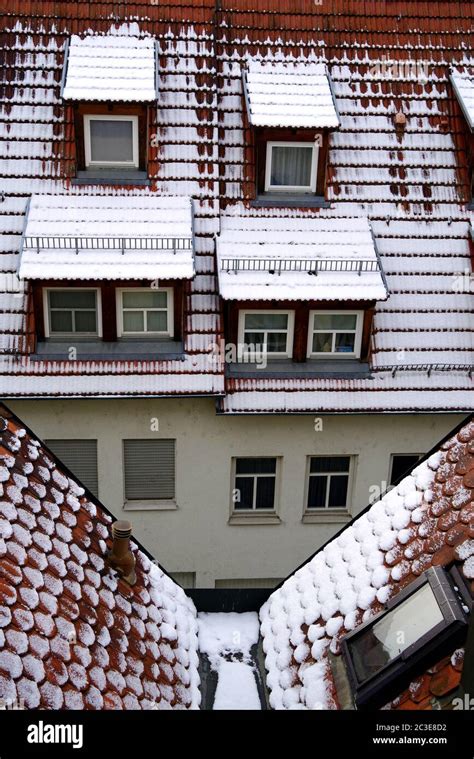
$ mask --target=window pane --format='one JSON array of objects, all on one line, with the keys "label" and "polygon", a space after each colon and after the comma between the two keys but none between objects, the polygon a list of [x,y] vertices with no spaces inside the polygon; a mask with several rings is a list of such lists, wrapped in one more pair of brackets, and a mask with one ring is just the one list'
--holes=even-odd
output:
[{"label": "window pane", "polygon": [[335,352],[342,353],[353,353],[355,346],[355,334],[351,333],[348,334],[344,333],[336,333],[335,340]]},{"label": "window pane", "polygon": [[390,484],[391,486],[396,482],[407,472],[416,465],[419,460],[419,455],[394,455],[392,461],[392,468]]},{"label": "window pane", "polygon": [[59,333],[72,333],[73,329],[72,318],[72,312],[62,311],[50,311],[50,330],[52,334],[54,332]]},{"label": "window pane", "polygon": [[330,480],[330,485],[328,505],[329,507],[338,508],[343,508],[347,506],[348,476],[344,475],[333,475]]},{"label": "window pane", "polygon": [[164,311],[148,311],[147,314],[147,331],[152,332],[167,332],[167,313]]},{"label": "window pane", "polygon": [[97,331],[96,322],[96,315],[95,311],[76,311],[75,314],[75,326],[76,332],[90,332],[94,333]]},{"label": "window pane", "polygon": [[245,314],[245,330],[251,330],[274,329],[286,330],[288,325],[288,314],[278,314],[261,313],[257,314]]},{"label": "window pane", "polygon": [[274,509],[275,487],[275,477],[262,477],[257,479],[256,509]]},{"label": "window pane", "polygon": [[287,333],[268,333],[267,336],[267,351],[271,353],[282,353],[286,352],[287,346]]},{"label": "window pane", "polygon": [[90,121],[91,160],[95,162],[112,162],[121,163],[133,161],[133,125],[131,120],[97,120],[95,119]]},{"label": "window pane", "polygon": [[261,332],[245,332],[244,337],[244,341],[245,345],[253,345],[257,349],[263,350],[263,348],[265,341],[265,334]]},{"label": "window pane", "polygon": [[324,508],[325,504],[327,485],[327,477],[309,477],[308,499],[308,503],[307,505],[308,509],[315,508]]},{"label": "window pane", "polygon": [[333,333],[317,333],[313,335],[313,343],[312,352],[316,353],[327,352],[332,352],[332,345]]},{"label": "window pane", "polygon": [[49,302],[51,308],[88,308],[95,309],[96,305],[96,292],[89,290],[51,290],[49,293]]},{"label": "window pane", "polygon": [[274,474],[276,471],[276,458],[238,458],[236,461],[236,474]]},{"label": "window pane", "polygon": [[124,308],[161,308],[165,309],[167,306],[167,293],[150,290],[151,291],[141,291],[139,290],[135,292],[123,292],[122,295]]},{"label": "window pane", "polygon": [[123,326],[124,332],[144,332],[144,313],[141,311],[124,311],[123,314]]},{"label": "window pane", "polygon": [[345,315],[347,314],[314,314],[314,329],[321,330],[355,330],[357,322],[357,315],[353,314]]},{"label": "window pane", "polygon": [[350,644],[350,650],[357,676],[360,683],[375,674],[443,620],[443,616],[429,584],[427,583],[410,597],[353,640]]},{"label": "window pane", "polygon": [[335,472],[348,472],[350,464],[350,457],[344,456],[345,457],[337,456],[331,457],[311,457],[310,469],[311,473],[328,472],[328,473]]},{"label": "window pane", "polygon": [[309,187],[311,184],[311,177],[313,150],[313,146],[303,147],[296,147],[288,145],[283,147],[274,146],[271,151],[271,177],[270,184],[273,186],[298,186]]},{"label": "window pane", "polygon": [[234,501],[234,509],[249,509],[253,508],[253,497],[254,479],[250,477],[236,477],[235,482],[235,489],[238,490],[238,495],[239,499]]}]

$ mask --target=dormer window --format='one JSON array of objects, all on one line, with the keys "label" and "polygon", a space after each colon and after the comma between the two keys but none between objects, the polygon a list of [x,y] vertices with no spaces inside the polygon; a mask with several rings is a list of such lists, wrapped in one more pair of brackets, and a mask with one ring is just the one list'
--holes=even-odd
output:
[{"label": "dormer window", "polygon": [[114,115],[102,114],[100,115],[84,115],[84,142],[85,166],[95,168],[139,168],[138,121],[138,116]]},{"label": "dormer window", "polygon": [[308,357],[355,358],[360,356],[363,319],[363,312],[350,312],[324,311],[310,311],[310,322],[308,352]]},{"label": "dormer window", "polygon": [[307,142],[267,142],[265,192],[316,193],[318,147],[315,143]]},{"label": "dormer window", "polygon": [[99,292],[94,289],[71,288],[71,289],[52,288],[44,290],[45,336],[50,338],[71,336],[80,337],[91,337],[100,335],[100,322],[99,313],[100,301]]},{"label": "dormer window", "polygon": [[118,290],[118,337],[173,337],[173,292],[171,288],[158,290],[154,289],[146,289],[131,288]]},{"label": "dormer window", "polygon": [[386,609],[344,637],[342,644],[342,650],[357,707],[378,708],[386,703],[429,664],[429,658],[436,660],[453,649],[466,633],[467,618],[462,602],[445,570],[435,566],[388,602]]},{"label": "dormer window", "polygon": [[72,178],[72,184],[98,184],[149,185],[147,131],[149,106],[157,101],[157,50],[155,41],[151,38],[139,38],[117,35],[97,35],[82,37],[73,34],[67,45],[65,69],[63,75],[62,96],[64,101],[71,104],[75,130],[75,174]]},{"label": "dormer window", "polygon": [[324,205],[326,168],[330,132],[340,126],[329,74],[324,64],[313,64],[306,61],[270,62],[250,61],[243,73],[243,88],[249,125],[252,130],[255,161],[254,174],[256,187],[254,205],[277,205],[281,206]]},{"label": "dormer window", "polygon": [[460,68],[452,70],[450,74],[450,78],[457,101],[458,101],[463,118],[460,124],[464,123],[464,136],[466,152],[466,168],[468,177],[469,185],[466,199],[472,209],[474,202],[474,73],[473,69]]}]

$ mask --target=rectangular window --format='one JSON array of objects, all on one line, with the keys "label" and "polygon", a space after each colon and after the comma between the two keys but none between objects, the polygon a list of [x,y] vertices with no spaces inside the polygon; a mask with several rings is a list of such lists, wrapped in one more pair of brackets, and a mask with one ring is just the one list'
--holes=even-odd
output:
[{"label": "rectangular window", "polygon": [[265,312],[261,311],[241,311],[239,317],[239,343],[244,345],[248,353],[263,353],[273,357],[291,357],[292,352],[294,321],[294,312],[282,311]]},{"label": "rectangular window", "polygon": [[317,144],[312,142],[267,142],[265,192],[303,192],[312,193],[316,192],[318,149]]},{"label": "rectangular window", "polygon": [[120,116],[99,114],[101,115],[84,115],[84,142],[86,167],[111,167],[138,168],[138,116]]},{"label": "rectangular window", "polygon": [[124,440],[124,460],[125,500],[130,501],[167,501],[175,499],[175,447],[176,441],[172,439],[159,439],[155,440]]},{"label": "rectangular window", "polygon": [[49,289],[44,291],[45,303],[45,333],[47,337],[64,336],[101,336],[100,299],[98,290],[71,288],[69,289]]},{"label": "rectangular window", "polygon": [[421,454],[393,454],[391,458],[390,473],[389,483],[392,486],[415,466],[421,457]]},{"label": "rectangular window", "polygon": [[150,288],[145,290],[139,289],[123,289],[117,291],[118,323],[118,336],[143,337],[151,336],[173,337],[173,289],[154,289]]},{"label": "rectangular window", "polygon": [[445,570],[439,567],[432,567],[389,600],[384,610],[345,636],[342,641],[342,649],[357,707],[380,708],[401,692],[415,675],[438,662],[439,658],[465,642],[467,618],[456,590]]},{"label": "rectangular window", "polygon": [[66,440],[52,439],[45,441],[46,444],[62,463],[66,466],[82,485],[86,487],[90,492],[96,496],[98,495],[98,475],[97,452],[97,440],[87,439],[80,439]]},{"label": "rectangular window", "polygon": [[326,456],[317,457],[311,456],[309,462],[307,505],[307,510],[339,508],[339,509],[348,509],[349,488],[351,471],[351,456],[332,457]]},{"label": "rectangular window", "polygon": [[233,505],[234,511],[257,510],[269,511],[275,509],[276,497],[277,458],[238,458],[234,460],[234,476]]},{"label": "rectangular window", "polygon": [[347,358],[360,356],[363,318],[363,312],[310,311],[308,350],[308,357],[330,357]]}]

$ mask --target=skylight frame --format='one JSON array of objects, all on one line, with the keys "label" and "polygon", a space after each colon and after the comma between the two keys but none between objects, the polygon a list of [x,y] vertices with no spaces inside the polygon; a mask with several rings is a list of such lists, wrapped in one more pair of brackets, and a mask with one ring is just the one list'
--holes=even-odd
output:
[{"label": "skylight frame", "polygon": [[[388,602],[384,610],[345,636],[341,642],[341,649],[348,675],[355,704],[358,709],[382,707],[403,690],[415,676],[423,672],[424,668],[454,649],[467,631],[468,618],[464,612],[459,598],[446,571],[439,567],[432,567]],[[443,620],[426,633],[380,670],[361,682],[356,673],[351,651],[351,644],[384,617],[394,612],[405,601],[428,583],[438,604]]]}]

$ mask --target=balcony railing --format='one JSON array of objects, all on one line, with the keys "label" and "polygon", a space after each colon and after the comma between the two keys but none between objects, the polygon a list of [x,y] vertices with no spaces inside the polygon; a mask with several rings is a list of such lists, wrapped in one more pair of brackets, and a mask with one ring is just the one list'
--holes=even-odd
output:
[{"label": "balcony railing", "polygon": [[175,255],[177,251],[192,250],[193,246],[191,238],[118,237],[52,236],[25,236],[23,243],[23,249],[35,250],[39,253],[44,250],[72,250],[77,254],[83,250],[120,250],[124,255],[126,251],[149,250],[161,250],[172,251]]},{"label": "balcony railing", "polygon": [[374,259],[361,260],[347,259],[281,259],[253,258],[222,258],[221,263],[221,270],[230,273],[237,273],[241,271],[266,272],[279,275],[283,272],[304,272],[316,276],[321,272],[336,272],[355,273],[360,276],[367,272],[380,272],[381,270],[378,260]]}]

